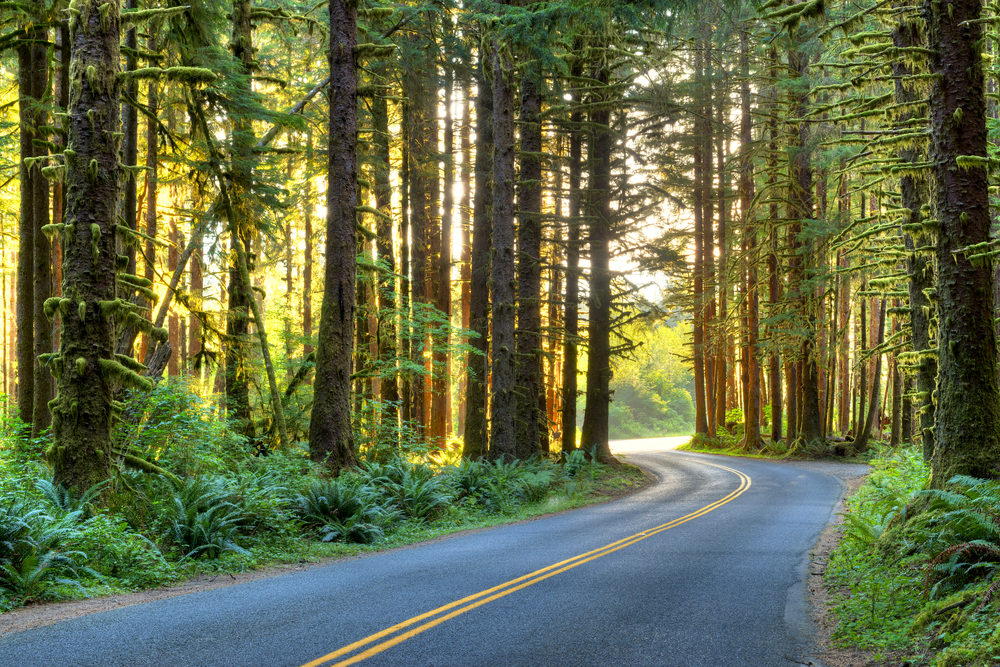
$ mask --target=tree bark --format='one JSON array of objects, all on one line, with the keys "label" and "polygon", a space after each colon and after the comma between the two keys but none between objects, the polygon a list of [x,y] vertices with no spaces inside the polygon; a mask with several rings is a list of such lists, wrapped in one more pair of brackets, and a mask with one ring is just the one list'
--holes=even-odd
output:
[{"label": "tree bark", "polygon": [[316,363],[316,376],[309,436],[311,458],[328,466],[335,472],[355,465],[350,406],[351,351],[354,322],[356,228],[355,224],[357,175],[357,72],[355,62],[357,43],[357,5],[349,0],[333,0],[330,5],[330,36],[329,61],[331,76],[329,131],[326,256],[323,300]]},{"label": "tree bark", "polygon": [[17,340],[16,347],[18,416],[25,425],[30,425],[33,419],[34,401],[34,312],[33,285],[35,234],[33,198],[35,177],[40,178],[37,167],[33,169],[26,160],[35,156],[33,141],[37,101],[34,97],[34,86],[33,49],[27,41],[18,46],[18,74],[20,159],[19,163],[20,209],[18,223],[18,252],[16,292],[16,324]]},{"label": "tree bark", "polygon": [[[571,93],[569,168],[569,186],[566,285],[565,289],[563,362],[562,377],[562,409],[561,424],[562,428],[561,449],[563,453],[573,451],[577,445],[578,351],[579,329],[579,294],[580,218],[583,193],[581,187],[583,133],[581,123],[583,119],[579,88],[574,88]],[[583,75],[582,61],[578,60],[572,65],[571,74],[576,81]]]},{"label": "tree bark", "polygon": [[515,324],[514,189],[515,176],[514,169],[515,144],[514,123],[514,64],[509,51],[500,49],[500,43],[495,41],[493,51],[494,68],[493,85],[494,140],[492,245],[493,251],[491,301],[492,306],[491,427],[489,454],[491,460],[515,460],[519,454],[515,432]]},{"label": "tree bark", "polygon": [[928,1],[924,10],[928,19],[928,43],[935,47],[930,59],[931,70],[936,76],[930,99],[931,127],[931,159],[934,171],[933,210],[938,226],[936,249],[937,263],[937,323],[938,357],[936,435],[931,466],[931,487],[943,488],[954,475],[968,475],[982,478],[995,477],[1000,473],[1000,392],[996,373],[997,355],[992,303],[992,272],[989,262],[972,264],[963,248],[990,241],[991,224],[988,191],[986,114],[982,54],[979,45],[983,35],[982,0],[958,0],[945,6]]},{"label": "tree bark", "polygon": [[492,82],[487,73],[491,58],[485,45],[480,53],[477,75],[475,171],[475,196],[473,201],[469,327],[476,335],[470,342],[474,351],[468,354],[466,364],[466,413],[462,454],[464,458],[481,459],[487,450],[487,383],[489,375],[489,333],[492,226],[490,203],[492,198],[493,126],[493,97]]},{"label": "tree bark", "polygon": [[542,233],[541,221],[542,185],[542,166],[540,156],[542,145],[541,120],[540,66],[533,62],[523,76],[522,84],[520,121],[521,145],[521,162],[518,198],[519,221],[517,231],[517,293],[518,297],[516,343],[516,428],[517,458],[523,459],[541,452],[540,427],[545,415],[539,414],[538,397],[542,390],[540,361],[541,301],[541,255]]},{"label": "tree bark", "polygon": [[[581,443],[582,448],[596,448],[597,459],[605,464],[616,462],[610,451],[608,436],[609,422],[611,368],[610,364],[611,288],[610,249],[612,217],[611,206],[611,160],[612,142],[609,111],[606,106],[598,106],[591,114],[590,122],[593,128],[590,183],[592,195],[591,219],[589,233],[591,266],[590,283],[588,337],[589,341],[585,414],[582,428]],[[594,101],[607,102],[610,73],[606,66],[601,66],[596,74],[597,88]]]},{"label": "tree bark", "polygon": [[[34,332],[33,351],[35,361],[32,365],[34,382],[32,420],[32,436],[36,437],[51,424],[48,403],[53,397],[51,373],[36,360],[52,352],[51,326],[44,312],[44,301],[52,295],[51,272],[51,243],[42,230],[49,222],[49,181],[40,173],[44,163],[39,162],[34,169],[32,181],[32,201],[34,233],[33,238],[33,302]],[[44,42],[48,37],[48,30],[35,30],[35,37],[39,40],[31,45],[32,57],[32,96],[38,104],[32,119],[34,128],[40,128],[46,124],[46,115],[42,104],[46,102],[49,72],[47,48]],[[48,149],[36,144],[34,152],[36,158],[48,155]],[[39,132],[38,137],[43,140],[44,135]]]},{"label": "tree bark", "polygon": [[113,454],[111,432],[115,410],[112,399],[113,388],[123,381],[134,387],[149,386],[114,355],[112,317],[128,309],[128,302],[116,299],[117,230],[121,185],[120,151],[108,138],[120,130],[120,5],[114,3],[101,9],[99,0],[82,0],[80,16],[71,18],[72,60],[68,144],[73,146],[74,154],[66,160],[67,220],[72,222],[63,229],[63,299],[57,308],[62,326],[60,353],[49,362],[58,381],[58,393],[51,406],[54,441],[47,454],[54,471],[54,482],[83,491],[110,477]]},{"label": "tree bark", "polygon": [[[376,248],[379,261],[387,272],[378,273],[379,306],[378,311],[378,348],[381,365],[380,399],[383,403],[382,418],[398,436],[398,405],[399,397],[396,361],[397,311],[395,277],[396,270],[392,233],[392,188],[390,178],[390,151],[388,113],[388,101],[383,97],[377,96],[372,101],[372,116],[374,128],[375,157],[374,164],[374,192],[377,209],[380,213],[377,224]],[[388,79],[388,72],[384,69],[380,73],[382,79]]]},{"label": "tree bark", "polygon": [[749,71],[749,24],[743,23],[740,29],[741,121],[740,130],[741,151],[740,162],[740,207],[746,244],[747,342],[745,353],[747,373],[745,426],[743,447],[755,451],[763,445],[760,430],[761,393],[758,351],[759,337],[759,299],[756,248],[757,229],[751,215],[751,204],[754,192],[752,145],[753,141]]},{"label": "tree bark", "polygon": [[[251,254],[252,230],[249,225],[251,218],[253,129],[248,117],[234,111],[231,115],[232,131],[232,178],[233,204],[237,220],[229,220],[232,235],[229,262],[225,367],[226,381],[226,405],[230,418],[235,421],[240,432],[251,441],[256,439],[256,431],[250,403],[250,379],[252,372],[249,366],[250,303],[253,298],[251,287],[243,282],[239,265],[239,254]],[[251,14],[252,9],[250,0],[233,0],[231,49],[235,60],[239,62],[242,76],[247,78],[242,95],[248,95],[253,53]]]}]

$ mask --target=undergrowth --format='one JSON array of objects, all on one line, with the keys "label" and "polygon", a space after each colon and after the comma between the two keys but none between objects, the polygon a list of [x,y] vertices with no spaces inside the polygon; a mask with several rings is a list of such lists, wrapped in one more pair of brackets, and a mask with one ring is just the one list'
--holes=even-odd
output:
[{"label": "undergrowth", "polygon": [[1000,482],[961,477],[951,479],[948,490],[927,489],[928,472],[918,447],[876,451],[868,480],[849,501],[842,528],[843,538],[833,554],[824,579],[832,589],[839,623],[833,637],[836,643],[873,650],[875,664],[933,665],[937,667],[985,667],[1000,664],[1000,638],[998,602],[1000,587]]},{"label": "undergrowth", "polygon": [[350,555],[362,551],[391,548],[463,529],[484,527],[578,506],[646,482],[643,474],[631,465],[613,469],[595,462],[583,452],[572,452],[562,464],[548,459],[509,462],[461,461],[457,454],[461,446],[430,452],[406,428],[400,440],[361,440],[359,467],[334,478],[310,460],[304,443],[263,455],[222,422],[181,384],[164,383],[144,399],[144,418],[121,428],[118,440],[131,452],[174,474],[170,477],[118,468],[109,482],[82,491],[55,485],[42,456],[46,439],[28,443],[19,438],[17,425],[1,422],[0,441],[0,612],[30,601],[76,598],[154,587],[197,573],[238,572],[263,566]]}]

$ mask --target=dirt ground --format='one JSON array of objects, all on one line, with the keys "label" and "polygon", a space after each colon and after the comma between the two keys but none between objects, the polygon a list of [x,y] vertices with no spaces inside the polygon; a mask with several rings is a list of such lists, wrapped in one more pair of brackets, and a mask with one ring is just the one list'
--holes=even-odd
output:
[{"label": "dirt ground", "polygon": [[[827,527],[823,532],[813,551],[810,566],[810,579],[808,586],[816,630],[816,644],[819,652],[815,657],[827,667],[874,667],[874,663],[870,663],[871,652],[854,649],[836,649],[831,646],[831,636],[837,625],[837,620],[827,605],[832,592],[823,584],[823,577],[832,552],[839,542],[841,535],[837,527],[842,523],[842,515],[846,508],[842,500],[835,509],[836,521]],[[842,477],[848,488],[845,498],[855,493],[864,481],[864,476]]]}]

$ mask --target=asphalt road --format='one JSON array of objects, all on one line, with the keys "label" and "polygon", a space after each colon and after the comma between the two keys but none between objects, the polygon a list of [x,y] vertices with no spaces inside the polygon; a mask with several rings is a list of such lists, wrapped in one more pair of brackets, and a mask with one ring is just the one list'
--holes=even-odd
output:
[{"label": "asphalt road", "polygon": [[618,442],[616,449],[658,476],[659,483],[635,495],[598,506],[305,571],[88,616],[0,638],[0,667],[196,666],[287,667],[358,664],[369,666],[518,666],[649,665],[735,667],[783,667],[808,662],[812,650],[806,586],[808,555],[843,491],[843,482],[821,470],[758,460],[715,457],[670,451],[676,440]]}]

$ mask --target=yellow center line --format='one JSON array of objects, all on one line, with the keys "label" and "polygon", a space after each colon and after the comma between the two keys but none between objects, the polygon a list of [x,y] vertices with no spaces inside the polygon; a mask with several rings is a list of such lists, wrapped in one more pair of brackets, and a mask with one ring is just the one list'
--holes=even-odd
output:
[{"label": "yellow center line", "polygon": [[[429,619],[433,619],[372,647],[356,655],[328,667],[345,667],[364,660],[397,645],[442,623],[483,605],[596,559],[602,557],[708,513],[731,501],[746,491],[751,486],[751,479],[743,473],[728,467],[712,463],[700,462],[736,474],[740,479],[740,486],[725,497],[689,514],[669,522],[622,539],[599,548],[559,562],[408,619],[341,648],[334,652],[312,661],[301,667],[319,667],[333,660]],[[438,615],[453,609],[449,614]]]}]

